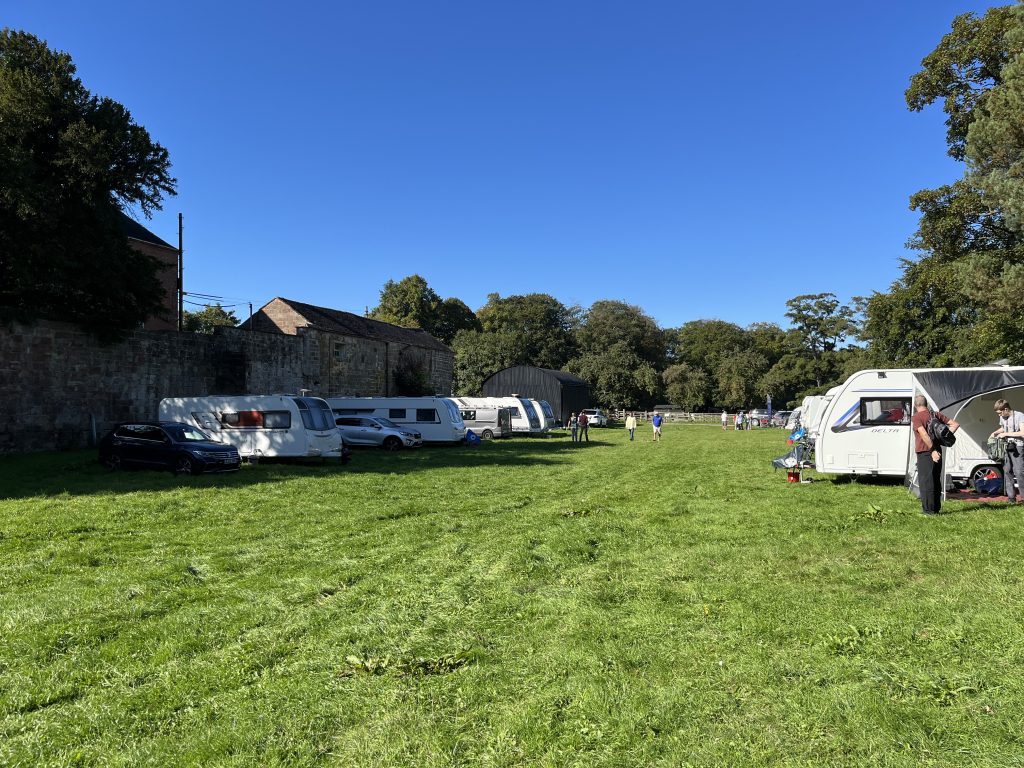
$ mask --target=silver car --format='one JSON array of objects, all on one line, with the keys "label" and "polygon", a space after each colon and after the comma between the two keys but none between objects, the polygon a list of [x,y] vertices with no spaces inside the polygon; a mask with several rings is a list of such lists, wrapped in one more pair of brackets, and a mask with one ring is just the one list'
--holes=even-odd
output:
[{"label": "silver car", "polygon": [[340,416],[336,418],[336,423],[346,445],[367,445],[381,447],[387,450],[397,450],[422,446],[422,433],[406,429],[382,417]]}]

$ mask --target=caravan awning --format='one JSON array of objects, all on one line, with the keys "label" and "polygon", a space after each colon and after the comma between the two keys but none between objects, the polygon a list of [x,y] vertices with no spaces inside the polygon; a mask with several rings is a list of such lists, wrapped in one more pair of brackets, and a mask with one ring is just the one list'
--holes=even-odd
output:
[{"label": "caravan awning", "polygon": [[1024,368],[1008,368],[1002,369],[943,370],[915,372],[914,377],[920,385],[920,389],[931,397],[938,411],[963,402],[975,396],[1016,386],[1024,385]]}]

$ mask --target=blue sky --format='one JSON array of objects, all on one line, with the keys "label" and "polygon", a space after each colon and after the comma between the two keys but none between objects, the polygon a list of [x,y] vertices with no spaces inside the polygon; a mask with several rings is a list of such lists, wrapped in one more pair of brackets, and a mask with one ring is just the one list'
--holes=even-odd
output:
[{"label": "blue sky", "polygon": [[909,79],[960,12],[983,13],[991,4],[956,0],[874,0],[866,3],[792,2],[486,2],[463,0],[308,3],[148,3],[15,0],[5,5],[1,24],[33,33],[73,57],[86,88],[121,102],[170,153],[180,192],[145,226],[176,245],[178,212],[185,214],[185,290],[260,306],[276,295],[357,313],[376,304],[384,282],[419,272],[442,297],[456,296],[477,310],[489,294],[549,293],[568,305],[615,298],[641,307],[665,328],[702,318],[785,324],[785,300],[799,294],[832,291],[843,300],[886,288],[898,275],[917,217],[906,205],[911,193],[955,180],[963,170],[946,156],[941,110],[910,114],[902,97]]}]

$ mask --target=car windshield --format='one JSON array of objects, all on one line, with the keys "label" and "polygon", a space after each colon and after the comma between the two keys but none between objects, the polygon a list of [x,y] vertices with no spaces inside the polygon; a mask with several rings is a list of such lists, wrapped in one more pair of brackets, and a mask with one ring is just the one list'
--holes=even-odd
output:
[{"label": "car windshield", "polygon": [[165,431],[177,442],[204,442],[211,441],[211,437],[198,429],[190,426],[182,425],[177,426],[171,426],[165,427]]},{"label": "car windshield", "polygon": [[400,429],[399,425],[386,418],[380,417],[375,417],[374,421],[385,427],[393,429]]}]

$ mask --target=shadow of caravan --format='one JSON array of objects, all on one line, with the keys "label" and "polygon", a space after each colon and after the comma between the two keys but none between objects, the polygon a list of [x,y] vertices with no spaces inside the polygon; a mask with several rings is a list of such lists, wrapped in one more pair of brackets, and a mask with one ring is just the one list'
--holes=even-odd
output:
[{"label": "shadow of caravan", "polygon": [[242,395],[175,398],[165,398],[159,403],[160,420],[179,422],[197,426],[218,440],[233,444],[243,458],[305,458],[310,457],[341,458],[342,439],[328,405],[322,398],[286,395]]}]

